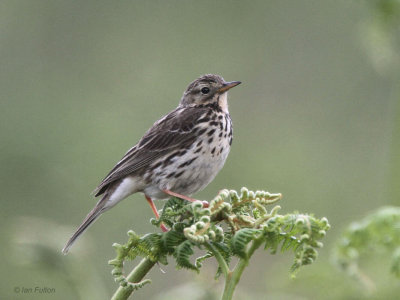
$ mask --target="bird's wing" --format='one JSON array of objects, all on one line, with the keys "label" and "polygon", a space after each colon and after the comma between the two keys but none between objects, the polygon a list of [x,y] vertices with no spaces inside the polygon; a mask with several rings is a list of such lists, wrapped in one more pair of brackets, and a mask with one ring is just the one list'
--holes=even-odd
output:
[{"label": "bird's wing", "polygon": [[200,122],[205,122],[208,120],[207,116],[208,108],[179,107],[174,110],[158,121],[150,128],[138,143],[127,152],[124,156],[109,173],[95,190],[95,196],[101,195],[107,188],[110,184],[130,174],[134,174],[137,171],[148,166],[154,160],[170,152],[175,148],[177,151],[190,147],[196,139],[197,135],[193,132],[196,124]]}]

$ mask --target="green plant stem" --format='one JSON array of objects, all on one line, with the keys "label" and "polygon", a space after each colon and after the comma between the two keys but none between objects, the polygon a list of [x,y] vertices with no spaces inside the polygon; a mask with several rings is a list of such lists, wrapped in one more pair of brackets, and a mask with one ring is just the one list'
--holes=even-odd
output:
[{"label": "green plant stem", "polygon": [[[151,260],[147,258],[144,258],[131,272],[126,278],[128,282],[136,283],[140,282],[156,263]],[[112,300],[127,300],[134,290],[134,288],[133,287],[128,285],[124,287],[120,286],[114,294],[111,299]]]},{"label": "green plant stem", "polygon": [[226,278],[230,272],[229,268],[225,260],[217,249],[210,243],[206,243],[205,245],[210,252],[212,252],[216,259],[225,277]]},{"label": "green plant stem", "polygon": [[240,258],[236,266],[233,271],[228,271],[227,275],[225,277],[225,285],[223,294],[221,300],[231,300],[236,287],[246,266],[247,266],[251,257],[256,249],[259,248],[262,243],[262,239],[255,239],[249,248],[246,254],[247,254],[245,258]]}]

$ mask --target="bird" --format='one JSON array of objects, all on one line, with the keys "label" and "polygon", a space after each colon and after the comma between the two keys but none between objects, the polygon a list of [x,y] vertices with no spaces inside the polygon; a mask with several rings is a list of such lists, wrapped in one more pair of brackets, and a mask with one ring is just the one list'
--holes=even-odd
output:
[{"label": "bird", "polygon": [[[105,212],[130,195],[140,192],[144,195],[156,217],[160,218],[153,200],[161,200],[176,197],[189,201],[195,201],[190,196],[206,187],[215,177],[222,168],[228,156],[232,142],[233,134],[232,122],[228,109],[228,90],[240,84],[240,81],[225,81],[220,75],[207,74],[198,78],[189,84],[176,108],[154,123],[135,146],[129,149],[126,153],[101,182],[94,191],[95,197],[102,196],[95,206],[89,213],[68,241],[62,251],[66,255],[72,245],[91,224]],[[163,231],[168,231],[164,224],[159,225]]]}]

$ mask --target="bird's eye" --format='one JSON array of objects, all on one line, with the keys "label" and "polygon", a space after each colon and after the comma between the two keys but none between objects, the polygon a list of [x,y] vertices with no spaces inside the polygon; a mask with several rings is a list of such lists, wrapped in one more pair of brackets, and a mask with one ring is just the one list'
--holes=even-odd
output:
[{"label": "bird's eye", "polygon": [[203,87],[201,90],[201,93],[204,94],[208,94],[210,91],[211,90],[207,87]]}]

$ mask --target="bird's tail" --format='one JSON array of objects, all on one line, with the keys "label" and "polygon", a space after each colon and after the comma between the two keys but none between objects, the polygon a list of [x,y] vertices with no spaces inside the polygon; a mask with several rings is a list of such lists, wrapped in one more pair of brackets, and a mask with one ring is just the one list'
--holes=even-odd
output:
[{"label": "bird's tail", "polygon": [[72,236],[68,241],[62,250],[62,252],[65,256],[67,254],[70,248],[73,244],[80,236],[96,219],[100,217],[101,214],[110,208],[111,207],[104,206],[107,195],[106,195],[99,201],[93,209],[86,217],[78,228]]}]

